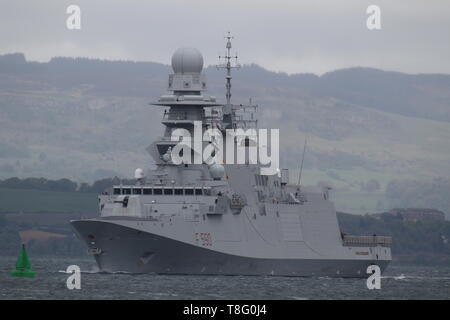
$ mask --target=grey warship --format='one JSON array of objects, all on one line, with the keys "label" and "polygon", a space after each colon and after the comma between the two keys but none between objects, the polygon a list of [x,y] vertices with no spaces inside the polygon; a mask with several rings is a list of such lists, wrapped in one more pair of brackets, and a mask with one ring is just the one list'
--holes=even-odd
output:
[{"label": "grey warship", "polygon": [[[329,190],[309,188],[289,181],[289,169],[281,169],[275,174],[263,175],[259,164],[246,162],[242,164],[216,163],[175,163],[170,155],[177,143],[171,138],[174,130],[182,128],[194,135],[195,123],[201,122],[202,133],[210,127],[223,131],[227,128],[257,128],[256,105],[231,104],[231,71],[234,66],[230,53],[232,37],[227,36],[225,62],[222,66],[226,71],[226,103],[219,104],[214,96],[207,96],[207,82],[202,72],[203,58],[198,50],[191,48],[179,48],[172,57],[173,74],[169,75],[168,92],[152,104],[166,107],[161,123],[165,126],[164,135],[156,139],[147,149],[155,163],[155,169],[144,171],[140,168],[135,171],[136,183],[131,185],[116,185],[99,196],[100,217],[70,221],[77,236],[87,244],[89,253],[93,255],[101,271],[110,272],[177,274],[312,276],[347,277],[367,277],[366,271],[369,265],[378,265],[383,272],[391,260],[391,238],[380,236],[354,236],[341,233],[333,203],[329,199]],[[244,139],[244,150],[252,144],[248,139]],[[202,148],[212,143],[202,141]],[[233,147],[240,142],[234,138]]]}]

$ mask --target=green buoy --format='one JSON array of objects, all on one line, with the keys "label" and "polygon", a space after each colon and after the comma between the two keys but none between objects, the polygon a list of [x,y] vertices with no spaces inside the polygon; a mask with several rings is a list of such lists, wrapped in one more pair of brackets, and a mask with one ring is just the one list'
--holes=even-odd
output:
[{"label": "green buoy", "polygon": [[26,252],[25,248],[25,244],[22,244],[22,247],[16,263],[16,269],[11,271],[11,275],[17,277],[27,277],[31,278],[35,276],[35,271],[31,270],[31,265]]}]

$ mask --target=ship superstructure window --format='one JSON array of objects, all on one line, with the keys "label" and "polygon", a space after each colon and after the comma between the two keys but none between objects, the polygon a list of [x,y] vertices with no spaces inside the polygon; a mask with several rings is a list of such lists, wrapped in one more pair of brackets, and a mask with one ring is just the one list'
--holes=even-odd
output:
[{"label": "ship superstructure window", "polygon": [[264,186],[267,186],[268,184],[268,176],[264,175],[260,176],[262,177],[262,182]]},{"label": "ship superstructure window", "polygon": [[263,175],[255,174],[255,179],[256,185],[265,186],[267,186],[268,182],[268,176]]},{"label": "ship superstructure window", "polygon": [[175,188],[165,187],[154,188],[148,187],[134,187],[130,186],[125,188],[115,187],[113,189],[113,194],[118,195],[122,194],[123,195],[167,195],[194,195],[198,196],[202,195],[209,196],[211,195],[211,188],[207,187],[201,188],[193,188],[173,187]]}]

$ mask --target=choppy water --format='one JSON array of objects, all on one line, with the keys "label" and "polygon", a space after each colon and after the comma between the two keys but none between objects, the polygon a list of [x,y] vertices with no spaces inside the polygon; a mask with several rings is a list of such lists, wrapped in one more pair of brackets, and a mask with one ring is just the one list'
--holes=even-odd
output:
[{"label": "choppy water", "polygon": [[[106,274],[96,272],[94,261],[83,259],[41,258],[32,259],[33,269],[37,271],[37,276],[31,279],[10,277],[9,272],[15,264],[15,258],[0,257],[0,299],[450,299],[450,268],[440,267],[390,266],[381,279],[381,290],[368,290],[364,279],[306,278],[255,276],[205,276],[122,274]],[[63,272],[71,264],[79,265],[82,271],[80,290],[67,290],[66,280],[69,275]]]}]

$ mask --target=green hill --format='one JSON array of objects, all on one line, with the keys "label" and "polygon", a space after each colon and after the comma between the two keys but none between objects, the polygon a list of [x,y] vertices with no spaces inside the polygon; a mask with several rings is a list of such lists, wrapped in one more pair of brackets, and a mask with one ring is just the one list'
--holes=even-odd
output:
[{"label": "green hill", "polygon": [[48,191],[36,190],[0,188],[0,213],[17,212],[35,212],[58,213],[69,213],[94,214],[98,212],[97,199],[97,195],[92,193],[68,192]]},{"label": "green hill", "polygon": [[[298,168],[302,153],[304,137],[308,136],[308,147],[305,157],[303,183],[307,184],[330,183],[334,188],[333,196],[339,210],[355,213],[362,213],[389,209],[393,199],[386,198],[385,189],[394,180],[433,181],[436,177],[450,178],[450,75],[428,74],[415,75],[364,68],[355,68],[333,71],[320,76],[309,74],[290,75],[268,71],[256,65],[248,65],[233,74],[233,102],[244,103],[250,98],[259,105],[259,124],[261,128],[280,128],[280,167]],[[28,62],[22,54],[0,56],[0,179],[12,177],[45,177],[53,179],[64,177],[80,182],[90,182],[105,177],[131,177],[136,167],[148,168],[152,161],[145,150],[155,137],[162,135],[163,127],[160,121],[164,108],[147,105],[165,92],[167,76],[171,71],[169,66],[150,62],[113,61],[87,59],[55,58],[47,63]],[[206,70],[209,92],[224,101],[224,74],[209,66]],[[380,189],[367,193],[367,184],[375,179]],[[449,213],[450,206],[441,209]],[[418,197],[408,196],[409,202]]]}]

